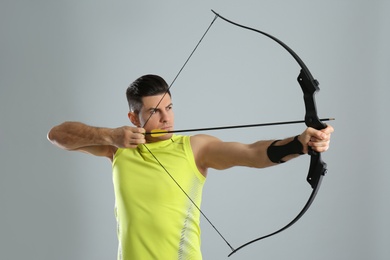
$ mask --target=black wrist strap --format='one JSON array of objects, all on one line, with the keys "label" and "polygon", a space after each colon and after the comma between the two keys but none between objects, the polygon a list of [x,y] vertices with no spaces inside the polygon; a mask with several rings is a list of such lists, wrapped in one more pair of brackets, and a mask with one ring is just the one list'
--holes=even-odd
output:
[{"label": "black wrist strap", "polygon": [[270,160],[275,163],[282,163],[286,162],[281,159],[285,157],[285,156],[293,154],[303,154],[302,149],[303,151],[303,147],[301,143],[298,139],[298,136],[295,136],[293,140],[290,142],[286,144],[278,146],[275,146],[276,141],[277,142],[281,140],[275,140],[275,141],[271,143],[267,150],[267,154]]}]

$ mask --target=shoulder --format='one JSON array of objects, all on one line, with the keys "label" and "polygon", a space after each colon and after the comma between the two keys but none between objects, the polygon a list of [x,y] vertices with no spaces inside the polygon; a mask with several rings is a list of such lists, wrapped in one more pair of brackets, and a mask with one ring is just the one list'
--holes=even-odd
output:
[{"label": "shoulder", "polygon": [[206,163],[205,162],[205,158],[207,158],[207,155],[211,149],[209,147],[213,146],[214,142],[215,143],[221,142],[221,140],[213,136],[201,134],[197,135],[195,135],[190,137],[190,143],[193,154],[197,167],[201,173],[205,176],[207,175],[207,171],[208,167]]},{"label": "shoulder", "polygon": [[[191,144],[193,148],[195,157],[198,167],[205,169],[212,168],[221,170],[229,168],[235,166],[250,166],[252,165],[248,158],[253,158],[254,151],[250,145],[244,144],[237,142],[224,142],[217,138],[212,136],[204,135],[196,135],[191,140]],[[254,156],[257,158],[257,155]]]},{"label": "shoulder", "polygon": [[210,135],[200,134],[199,135],[195,135],[190,137],[190,140],[191,146],[195,153],[198,151],[202,150],[217,143],[221,143],[222,141],[216,137]]},{"label": "shoulder", "polygon": [[210,135],[200,134],[199,135],[195,135],[190,137],[190,142],[191,146],[195,159],[198,163],[202,162],[214,152],[219,147],[224,143],[218,138]]}]

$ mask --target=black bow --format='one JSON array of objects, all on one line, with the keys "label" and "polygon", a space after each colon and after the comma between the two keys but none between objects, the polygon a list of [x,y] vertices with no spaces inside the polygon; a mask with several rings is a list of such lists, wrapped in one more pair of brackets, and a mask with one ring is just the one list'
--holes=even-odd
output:
[{"label": "black bow", "polygon": [[[304,121],[307,126],[318,130],[326,128],[326,125],[318,117],[316,108],[315,95],[319,90],[318,81],[314,79],[309,70],[304,63],[293,50],[281,41],[273,36],[262,31],[239,24],[225,18],[219,14],[212,10],[215,15],[213,20],[188,58],[170,85],[167,91],[169,90],[189,60],[201,42],[216,19],[220,18],[227,22],[239,27],[265,35],[275,41],[288,51],[298,63],[300,65],[301,69],[297,79],[303,92],[305,107],[305,119]],[[259,237],[247,242],[236,248],[232,247],[201,210],[192,200],[188,195],[159,161],[148,148],[149,151],[164,170],[173,180],[190,200],[221,237],[230,248],[233,251],[228,255],[230,256],[239,250],[255,242],[274,235],[290,227],[303,216],[313,202],[318,191],[323,177],[327,171],[326,167],[326,163],[322,161],[320,153],[316,152],[309,148],[309,153],[311,157],[309,171],[307,176],[307,180],[313,190],[308,200],[303,208],[297,216],[285,226],[267,235]],[[328,121],[333,119],[324,119]],[[147,120],[145,124],[149,121]]]},{"label": "black bow", "polygon": [[[301,71],[297,79],[303,91],[306,115],[305,116],[305,124],[310,127],[320,130],[326,128],[326,124],[321,122],[317,114],[315,95],[319,90],[319,82],[314,79],[306,65],[294,51],[284,43],[275,37],[262,31],[239,24],[225,18],[212,10],[214,14],[227,22],[242,28],[246,29],[265,35],[278,43],[291,54],[301,67]],[[232,251],[229,256],[248,245],[281,232],[291,226],[303,216],[310,206],[314,199],[319,189],[322,179],[326,172],[326,163],[322,161],[321,154],[310,149],[309,153],[311,157],[309,171],[307,176],[307,180],[311,186],[313,190],[306,204],[297,216],[289,223],[280,229],[267,235],[257,238],[243,244]]]}]

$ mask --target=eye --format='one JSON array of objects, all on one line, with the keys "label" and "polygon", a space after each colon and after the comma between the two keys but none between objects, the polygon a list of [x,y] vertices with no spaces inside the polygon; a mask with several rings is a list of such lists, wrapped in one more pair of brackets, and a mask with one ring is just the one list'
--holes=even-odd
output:
[{"label": "eye", "polygon": [[150,115],[152,115],[156,113],[157,113],[158,110],[157,109],[154,109],[150,110]]}]

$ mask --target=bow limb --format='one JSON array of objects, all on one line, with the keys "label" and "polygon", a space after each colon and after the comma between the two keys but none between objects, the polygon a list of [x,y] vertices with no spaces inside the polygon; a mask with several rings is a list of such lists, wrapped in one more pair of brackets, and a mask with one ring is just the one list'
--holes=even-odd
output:
[{"label": "bow limb", "polygon": [[[301,68],[300,74],[297,79],[303,92],[305,107],[305,123],[308,127],[312,127],[319,130],[327,127],[319,118],[317,114],[315,95],[319,90],[318,81],[314,79],[307,67],[298,55],[287,45],[275,37],[267,33],[247,26],[242,25],[227,19],[212,10],[213,13],[225,21],[239,27],[262,34],[270,38],[279,44],[292,55],[292,56],[297,62]],[[230,256],[239,250],[255,242],[274,235],[283,231],[291,226],[301,218],[309,208],[314,200],[319,189],[322,179],[326,172],[326,164],[322,161],[320,153],[318,153],[309,148],[309,153],[311,157],[310,162],[309,171],[307,176],[307,180],[313,189],[311,195],[303,208],[297,216],[285,226],[278,230],[269,234],[252,240],[243,244],[232,251],[229,255]]]},{"label": "bow limb", "polygon": [[[325,175],[327,170],[326,167],[327,167],[326,163],[322,161],[320,153],[316,152],[309,148],[309,153],[311,157],[310,162],[309,171],[307,176],[307,180],[313,189],[311,194],[309,198],[304,206],[297,216],[285,226],[269,234],[252,240],[243,244],[235,249],[228,255],[229,257],[236,252],[241,249],[253,243],[277,234],[285,230],[290,227],[298,221],[306,212],[309,209],[317,194],[321,184],[323,176]],[[305,124],[309,127],[315,128],[319,130],[324,128],[327,126],[319,120],[317,114],[315,103],[314,95],[318,90],[318,83],[315,79],[310,81],[302,77],[303,72],[303,68],[298,78],[298,80],[304,93],[304,98],[306,110],[305,120]],[[309,85],[310,82],[314,83]]]}]

